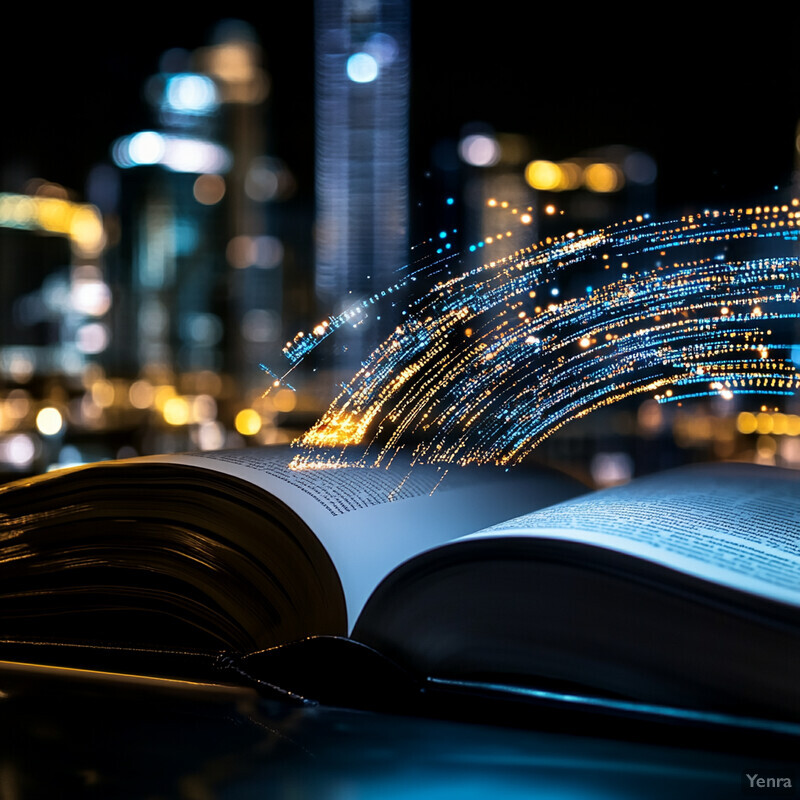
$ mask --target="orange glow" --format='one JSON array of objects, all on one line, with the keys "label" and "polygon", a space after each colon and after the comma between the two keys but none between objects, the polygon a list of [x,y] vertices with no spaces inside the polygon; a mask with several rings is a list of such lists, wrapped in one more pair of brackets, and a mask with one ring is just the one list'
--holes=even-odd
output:
[{"label": "orange glow", "polygon": [[525,170],[525,179],[532,188],[542,191],[558,191],[562,182],[562,171],[558,165],[552,161],[542,160],[536,160],[529,163]]},{"label": "orange glow", "polygon": [[621,172],[615,165],[606,163],[596,163],[588,165],[584,171],[584,183],[589,190],[598,193],[608,193],[618,191],[624,184],[624,177]]},{"label": "orange glow", "polygon": [[255,410],[251,408],[247,408],[238,412],[235,418],[234,423],[236,431],[242,435],[251,436],[255,435],[261,430],[262,424],[262,420],[260,414]]},{"label": "orange glow", "polygon": [[54,196],[32,196],[0,193],[0,227],[20,228],[31,230],[40,230],[69,237],[73,247],[78,254],[87,257],[93,257],[99,255],[105,245],[105,231],[100,213],[94,206],[76,203]]}]

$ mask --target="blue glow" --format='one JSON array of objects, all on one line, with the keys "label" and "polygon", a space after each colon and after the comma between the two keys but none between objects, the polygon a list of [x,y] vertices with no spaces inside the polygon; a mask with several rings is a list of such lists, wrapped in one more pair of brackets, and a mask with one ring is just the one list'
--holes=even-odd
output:
[{"label": "blue glow", "polygon": [[229,169],[231,162],[230,154],[226,149],[216,143],[195,137],[164,134],[154,131],[142,131],[115,141],[111,154],[116,165],[122,168],[159,165],[173,172],[192,173],[223,173]]},{"label": "blue glow", "polygon": [[207,76],[195,74],[177,74],[170,76],[165,87],[164,98],[165,105],[171,110],[182,113],[200,115],[212,114],[219,107],[216,86],[212,80]]},{"label": "blue glow", "polygon": [[378,61],[369,53],[359,52],[350,56],[347,61],[346,68],[348,78],[352,81],[358,83],[368,83],[373,81],[378,77],[379,71]]},{"label": "blue glow", "polygon": [[619,700],[538,690],[532,688],[489,683],[433,679],[429,682],[438,686],[447,686],[496,693],[501,696],[515,696],[557,702],[568,706],[573,705],[599,708],[604,710],[659,717],[669,719],[775,732],[786,733],[795,736],[800,735],[800,724],[778,720],[736,716],[729,714]]},{"label": "blue glow", "polygon": [[174,242],[175,246],[175,251],[177,255],[189,255],[195,251],[200,240],[199,230],[196,221],[189,217],[175,220],[174,230],[175,238]]},{"label": "blue glow", "polygon": [[365,50],[376,59],[379,64],[384,65],[391,64],[396,58],[399,51],[399,47],[397,41],[391,36],[385,33],[379,32],[370,36],[365,45]]},{"label": "blue glow", "polygon": [[[377,464],[410,441],[415,443],[415,459],[422,462],[515,464],[566,423],[634,395],[645,395],[662,404],[706,396],[730,401],[736,395],[796,396],[800,381],[791,331],[800,314],[800,263],[795,248],[800,236],[800,214],[790,205],[722,211],[710,210],[664,222],[636,223],[629,221],[496,255],[497,244],[492,244],[493,258],[456,272],[453,257],[436,258],[416,271],[438,280],[411,301],[409,316],[369,357],[348,383],[350,391],[340,396],[299,442],[310,447],[369,443]],[[537,294],[559,295],[553,282],[573,270],[591,267],[603,282],[584,294],[537,305]],[[310,337],[299,337],[283,351],[294,364],[316,344]],[[721,242],[746,246],[747,259],[737,261],[731,248],[723,261],[717,258]],[[782,239],[787,254],[775,255]]]},{"label": "blue glow", "polygon": [[163,136],[155,131],[143,131],[129,137],[127,147],[127,154],[132,165],[150,165],[159,163],[163,157],[166,150],[166,144]]}]

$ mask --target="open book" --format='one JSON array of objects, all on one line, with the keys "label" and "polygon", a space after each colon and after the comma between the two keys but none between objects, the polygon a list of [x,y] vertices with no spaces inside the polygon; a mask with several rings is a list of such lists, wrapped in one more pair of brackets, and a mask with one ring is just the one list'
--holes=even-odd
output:
[{"label": "open book", "polygon": [[346,637],[379,653],[412,675],[456,681],[495,681],[533,687],[569,687],[639,702],[800,719],[800,473],[738,463],[683,468],[594,493],[561,473],[541,468],[412,468],[396,459],[389,468],[290,469],[291,449],[263,449],[151,457],[79,467],[0,487],[0,636],[3,640],[248,654],[319,637]]}]

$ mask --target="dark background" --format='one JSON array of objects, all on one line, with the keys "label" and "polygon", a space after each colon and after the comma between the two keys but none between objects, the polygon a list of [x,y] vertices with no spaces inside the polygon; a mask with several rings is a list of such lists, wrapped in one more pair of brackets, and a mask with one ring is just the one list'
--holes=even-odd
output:
[{"label": "dark background", "polygon": [[[531,137],[537,157],[557,159],[574,155],[585,148],[621,143],[647,150],[658,161],[658,210],[669,214],[712,203],[725,205],[766,200],[775,185],[786,187],[794,167],[794,137],[800,111],[796,49],[797,15],[756,10],[707,16],[704,10],[681,11],[650,7],[631,15],[605,6],[588,14],[567,3],[555,9],[502,1],[488,4],[412,2],[411,176],[413,193],[427,171],[432,145],[443,137],[457,138],[463,125],[477,121]],[[286,160],[297,177],[301,194],[313,192],[313,3],[299,2],[259,5],[257,14],[228,6],[199,12],[159,5],[120,7],[82,16],[31,8],[0,31],[0,62],[3,78],[0,191],[17,191],[16,177],[36,175],[81,191],[88,168],[107,158],[113,138],[155,124],[141,92],[145,79],[157,71],[159,55],[172,46],[192,50],[207,43],[215,21],[227,17],[245,19],[257,29],[274,86],[268,112],[269,152]]]}]

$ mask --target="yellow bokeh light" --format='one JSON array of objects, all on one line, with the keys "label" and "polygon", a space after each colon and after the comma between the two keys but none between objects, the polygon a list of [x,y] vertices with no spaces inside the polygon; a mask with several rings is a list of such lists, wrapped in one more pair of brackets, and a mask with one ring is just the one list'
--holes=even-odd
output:
[{"label": "yellow bokeh light", "polygon": [[94,206],[72,202],[60,197],[46,196],[33,197],[25,195],[3,194],[0,198],[0,226],[38,230],[68,236],[76,252],[82,256],[93,257],[101,253],[106,242],[105,231],[100,213]]},{"label": "yellow bokeh light", "polygon": [[741,412],[737,418],[737,430],[744,434],[758,433],[763,435],[767,434],[783,436],[800,436],[800,416],[793,414],[785,414],[778,412],[771,413],[763,409],[758,415],[747,412]]},{"label": "yellow bokeh light", "polygon": [[250,43],[244,42],[225,42],[206,51],[209,62],[210,71],[224,82],[237,84],[242,83],[246,84],[254,79],[256,64],[256,56]]},{"label": "yellow bokeh light", "polygon": [[525,170],[525,179],[532,188],[542,191],[557,191],[562,181],[562,170],[556,163],[545,160],[536,160],[529,163]]},{"label": "yellow bokeh light", "polygon": [[71,220],[73,215],[73,204],[65,200],[51,197],[35,198],[36,209],[39,225],[46,230],[55,233],[67,234],[70,229]]},{"label": "yellow bokeh light", "polygon": [[560,172],[560,180],[558,188],[559,191],[575,190],[579,188],[583,179],[583,169],[580,164],[570,161],[562,162],[558,165]]},{"label": "yellow bokeh light", "polygon": [[757,428],[757,423],[756,416],[750,412],[740,412],[737,418],[737,430],[743,434],[750,434],[755,432]]},{"label": "yellow bokeh light", "polygon": [[773,419],[771,414],[764,412],[760,412],[756,418],[756,431],[762,435],[771,433],[773,429]]},{"label": "yellow bokeh light", "polygon": [[775,413],[772,418],[773,425],[772,428],[772,433],[776,435],[783,435],[787,433],[788,427],[788,422],[785,414],[779,413]]},{"label": "yellow bokeh light", "polygon": [[234,421],[234,426],[237,432],[246,436],[252,436],[256,434],[261,430],[262,424],[262,420],[260,415],[255,409],[247,408],[238,412]]},{"label": "yellow bokeh light", "polygon": [[190,407],[189,402],[184,398],[179,396],[170,398],[165,402],[162,414],[165,421],[171,425],[178,426],[187,424],[190,420]]},{"label": "yellow bokeh light", "polygon": [[128,396],[129,402],[134,408],[141,409],[145,409],[150,407],[154,404],[155,392],[154,388],[147,380],[137,380],[129,386]]},{"label": "yellow bokeh light", "polygon": [[284,388],[278,391],[273,398],[273,403],[276,410],[280,412],[287,413],[295,409],[296,403],[296,395],[292,390]]},{"label": "yellow bokeh light", "polygon": [[71,217],[68,232],[74,247],[78,252],[87,257],[94,257],[101,253],[106,243],[103,222],[97,209],[91,206],[77,206]]},{"label": "yellow bokeh light", "polygon": [[115,390],[113,384],[109,381],[105,379],[100,379],[93,382],[91,388],[91,394],[92,400],[99,408],[107,408],[113,405],[115,397]]},{"label": "yellow bokeh light", "polygon": [[168,385],[162,385],[154,389],[153,404],[158,411],[163,412],[166,403],[177,395],[175,387],[167,384]]},{"label": "yellow bokeh light", "polygon": [[594,163],[587,166],[584,171],[583,175],[585,186],[591,191],[598,193],[607,193],[614,192],[622,188],[624,182],[624,178],[621,172],[615,165],[606,163]]},{"label": "yellow bokeh light", "polygon": [[268,96],[270,89],[270,80],[268,75],[258,64],[259,56],[256,44],[244,41],[234,41],[200,49],[200,59],[207,71],[215,78],[225,103],[259,104]]}]

